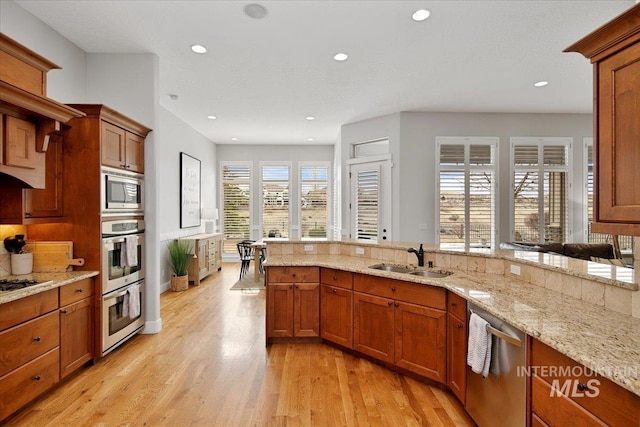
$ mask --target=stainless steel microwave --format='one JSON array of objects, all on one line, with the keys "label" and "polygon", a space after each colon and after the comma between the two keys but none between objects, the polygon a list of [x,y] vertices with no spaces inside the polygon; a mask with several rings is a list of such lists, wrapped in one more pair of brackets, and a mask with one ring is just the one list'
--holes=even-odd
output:
[{"label": "stainless steel microwave", "polygon": [[118,170],[113,168],[103,167],[101,171],[101,207],[103,213],[113,213],[117,214],[126,213],[142,213],[144,210],[144,176],[140,174]]}]

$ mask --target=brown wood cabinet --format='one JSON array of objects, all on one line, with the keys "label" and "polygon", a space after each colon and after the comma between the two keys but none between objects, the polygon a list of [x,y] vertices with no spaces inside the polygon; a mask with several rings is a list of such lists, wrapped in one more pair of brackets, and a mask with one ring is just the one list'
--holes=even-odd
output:
[{"label": "brown wood cabinet", "polygon": [[466,397],[466,373],[467,339],[468,323],[466,319],[466,300],[449,291],[447,296],[448,300],[447,349],[447,384],[452,391],[464,405]]},{"label": "brown wood cabinet", "polygon": [[601,233],[640,235],[640,184],[640,139],[640,74],[640,3],[567,48],[564,52],[580,52],[594,64],[594,129],[595,143],[594,220],[592,231]]},{"label": "brown wood cabinet", "polygon": [[551,426],[577,425],[586,426],[599,426],[603,425],[620,426],[640,426],[640,397],[621,387],[539,341],[534,339],[531,348],[531,367],[552,368],[535,370],[531,382],[531,418],[533,423],[534,415],[539,421]]},{"label": "brown wood cabinet", "polygon": [[[320,336],[320,296],[319,269],[315,267],[269,267],[267,274],[267,314],[266,325],[268,342],[273,338],[312,338]],[[296,282],[291,279],[298,279]]]},{"label": "brown wood cabinet", "polygon": [[58,315],[58,289],[52,289],[47,291],[4,304],[0,307],[0,391],[0,422],[4,419],[58,382],[60,377],[59,358],[59,349],[60,337]]},{"label": "brown wood cabinet", "polygon": [[35,123],[15,117],[10,116],[6,116],[4,145],[4,165],[14,167],[30,169],[34,169],[36,166],[35,152],[36,154],[36,127]]},{"label": "brown wood cabinet", "polygon": [[48,219],[63,218],[64,214],[63,203],[63,193],[64,189],[63,180],[63,140],[60,138],[50,140],[46,156],[45,189],[24,189],[24,219]]},{"label": "brown wood cabinet", "polygon": [[432,379],[445,383],[446,379],[446,293],[444,289],[359,274],[354,275],[354,349],[383,361]]},{"label": "brown wood cabinet", "polygon": [[321,293],[320,304],[321,309],[320,332],[321,338],[348,348],[352,348],[353,344],[353,273],[327,268],[320,268]]},{"label": "brown wood cabinet", "polygon": [[144,173],[144,138],[103,120],[101,127],[102,138],[101,159],[102,165],[123,169],[139,173]]},{"label": "brown wood cabinet", "polygon": [[222,253],[222,233],[216,233],[214,234],[201,234],[189,236],[182,239],[190,241],[193,249],[194,256],[190,261],[188,267],[188,279],[192,284],[199,285],[202,280],[209,275],[217,272],[221,270],[222,263],[221,259]]},{"label": "brown wood cabinet", "polygon": [[64,378],[93,358],[94,354],[93,301],[92,297],[94,288],[93,279],[86,279],[61,287],[60,291],[60,377]]}]

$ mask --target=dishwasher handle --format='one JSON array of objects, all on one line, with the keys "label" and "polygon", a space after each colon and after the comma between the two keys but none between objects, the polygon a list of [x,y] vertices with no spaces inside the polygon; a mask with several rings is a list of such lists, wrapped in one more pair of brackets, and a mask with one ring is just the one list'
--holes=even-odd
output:
[{"label": "dishwasher handle", "polygon": [[520,339],[512,336],[504,332],[489,325],[487,325],[486,330],[491,334],[517,347],[522,347],[522,343]]}]

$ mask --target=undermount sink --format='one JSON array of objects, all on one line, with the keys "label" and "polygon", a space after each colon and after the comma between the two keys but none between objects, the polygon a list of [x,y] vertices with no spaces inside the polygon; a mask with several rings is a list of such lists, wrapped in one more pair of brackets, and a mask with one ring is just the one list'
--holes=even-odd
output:
[{"label": "undermount sink", "polygon": [[409,274],[418,276],[436,278],[441,278],[446,277],[452,274],[452,272],[444,271],[421,270],[420,270],[416,270],[409,273]]},{"label": "undermount sink", "polygon": [[376,265],[371,266],[368,268],[374,269],[391,272],[400,273],[410,273],[414,271],[412,268],[405,266],[389,264],[378,264]]},{"label": "undermount sink", "polygon": [[425,277],[436,278],[441,278],[446,277],[452,274],[452,272],[441,270],[417,270],[411,266],[407,266],[390,264],[383,264],[385,263],[371,266],[368,268],[390,272],[408,274]]}]

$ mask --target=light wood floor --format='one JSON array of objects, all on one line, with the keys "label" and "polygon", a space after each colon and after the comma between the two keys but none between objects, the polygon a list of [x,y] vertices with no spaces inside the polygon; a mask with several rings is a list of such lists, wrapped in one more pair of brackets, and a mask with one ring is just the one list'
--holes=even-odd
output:
[{"label": "light wood floor", "polygon": [[222,273],[182,293],[165,292],[161,297],[162,332],[155,335],[138,335],[94,365],[86,368],[26,408],[8,422],[8,426],[310,426],[472,426],[473,422],[453,395],[322,344],[277,344],[265,348],[265,291],[228,291],[237,278],[240,264],[224,264]]}]

